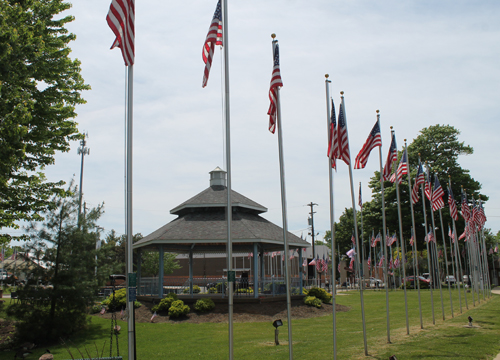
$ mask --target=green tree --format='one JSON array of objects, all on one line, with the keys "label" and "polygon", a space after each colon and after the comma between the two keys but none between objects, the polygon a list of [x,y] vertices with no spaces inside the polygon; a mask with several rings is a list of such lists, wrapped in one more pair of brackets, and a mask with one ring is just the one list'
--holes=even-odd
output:
[{"label": "green tree", "polygon": [[[98,267],[106,270],[108,275],[113,273],[118,274],[126,274],[126,239],[127,241],[126,235],[118,235],[115,230],[111,230],[107,235],[98,253]],[[134,271],[136,271],[137,265],[137,250],[133,250]],[[133,244],[143,238],[142,234],[138,233],[133,236]]]},{"label": "green tree", "polygon": [[[155,251],[149,251],[147,252],[143,252],[141,256],[142,260],[141,267],[141,271],[143,276],[159,276],[160,259],[159,252]],[[176,253],[164,253],[164,275],[172,274],[174,270],[182,268],[176,259]]]},{"label": "green tree", "polygon": [[[84,81],[80,74],[80,62],[69,57],[71,49],[67,45],[77,37],[68,32],[64,25],[74,20],[73,16],[57,17],[60,13],[70,8],[70,4],[59,0],[5,0],[0,2],[0,217],[0,228],[19,228],[18,221],[39,221],[43,219],[40,214],[54,206],[50,196],[64,194],[62,187],[64,182],[47,182],[43,172],[44,167],[53,163],[56,151],[69,151],[71,141],[80,138],[77,128],[75,106],[85,102],[79,93],[90,88]],[[6,242],[11,236],[3,234],[0,241]]]},{"label": "green tree", "polygon": [[[40,229],[35,223],[27,230],[30,238],[30,246],[44,251],[30,253],[35,256],[42,254],[41,258],[36,258],[35,263],[45,265],[34,267],[28,277],[29,281],[27,286],[17,291],[20,299],[31,299],[11,305],[9,311],[14,314],[19,321],[16,327],[21,339],[30,341],[45,342],[57,340],[62,336],[67,336],[85,327],[88,321],[87,312],[88,307],[93,304],[99,284],[96,280],[96,242],[99,238],[99,229],[97,225],[97,221],[103,212],[102,205],[90,210],[81,222],[81,226],[77,227],[78,197],[75,186],[71,183],[67,191],[72,196],[66,197],[54,196],[51,200],[53,210],[43,215],[47,218]],[[39,288],[39,282],[52,285],[45,288]]]}]

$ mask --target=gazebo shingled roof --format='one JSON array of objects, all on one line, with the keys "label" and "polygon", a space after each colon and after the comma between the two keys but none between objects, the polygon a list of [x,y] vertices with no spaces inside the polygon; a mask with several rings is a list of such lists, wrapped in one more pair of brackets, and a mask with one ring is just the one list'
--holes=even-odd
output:
[{"label": "gazebo shingled roof", "polygon": [[[177,214],[177,218],[148,235],[133,245],[134,249],[155,247],[160,244],[172,252],[185,252],[194,246],[195,252],[225,252],[227,235],[225,213],[227,194],[227,188],[225,184],[225,172],[218,167],[211,172],[210,187],[171,210],[171,214]],[[266,212],[266,208],[250,199],[232,190],[233,215],[231,224],[232,234],[233,251],[249,251],[255,243],[259,243],[262,251],[276,251],[283,250],[283,229],[263,218],[259,214]],[[287,238],[290,249],[309,247],[309,243],[288,231]]]}]

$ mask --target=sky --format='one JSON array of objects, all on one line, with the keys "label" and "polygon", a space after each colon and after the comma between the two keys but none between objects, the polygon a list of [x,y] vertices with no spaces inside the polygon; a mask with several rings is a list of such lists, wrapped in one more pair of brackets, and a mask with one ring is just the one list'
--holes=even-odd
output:
[{"label": "sky", "polygon": [[[380,110],[384,162],[389,146],[390,126],[394,126],[400,151],[406,138],[410,144],[422,128],[437,124],[449,124],[460,130],[459,140],[474,148],[474,154],[460,157],[459,162],[483,187],[481,192],[490,197],[485,206],[488,227],[495,233],[500,230],[500,191],[497,185],[500,163],[497,149],[500,111],[500,3],[496,1],[390,1],[274,0],[234,1],[228,0],[228,18],[232,189],[268,208],[265,218],[281,227],[282,221],[278,137],[268,131],[269,84],[273,67],[271,34],[276,33],[280,45],[282,125],[288,229],[299,236],[308,234],[309,202],[316,203],[314,218],[315,231],[321,238],[330,227],[326,117],[325,74],[330,74],[330,93],[338,107],[341,91],[345,91],[345,103],[352,159],[357,154],[376,120],[376,109]],[[147,235],[176,217],[168,211],[209,186],[209,172],[218,166],[225,169],[221,65],[222,51],[216,50],[207,88],[201,87],[203,73],[202,48],[216,5],[216,0],[146,1],[136,0],[135,32],[133,163],[133,232]],[[76,17],[66,28],[78,37],[71,43],[72,57],[81,60],[82,76],[93,89],[82,94],[88,103],[77,107],[79,130],[88,134],[89,155],[85,157],[83,187],[84,199],[90,208],[104,202],[105,213],[100,222],[105,234],[114,229],[119,235],[125,232],[124,198],[125,128],[125,66],[119,49],[110,50],[114,37],[105,20],[111,1],[74,1],[72,8],[64,13]],[[45,169],[49,180],[79,181],[81,162],[74,142],[69,153],[57,154],[55,164]],[[352,206],[348,167],[341,162],[334,177],[335,219]],[[378,151],[373,151],[365,169],[353,171],[356,195],[361,181],[364,201],[370,201],[369,179],[379,167]],[[416,166],[417,159],[410,159],[410,166]]]}]

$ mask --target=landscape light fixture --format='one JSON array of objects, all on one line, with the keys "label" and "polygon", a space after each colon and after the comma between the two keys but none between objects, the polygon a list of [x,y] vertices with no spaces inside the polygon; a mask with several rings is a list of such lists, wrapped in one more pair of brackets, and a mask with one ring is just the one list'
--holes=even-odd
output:
[{"label": "landscape light fixture", "polygon": [[283,323],[281,319],[278,319],[273,322],[273,326],[275,327],[275,345],[279,345],[279,342],[278,338],[279,332],[278,327],[283,326]]},{"label": "landscape light fixture", "polygon": [[473,320],[471,316],[468,316],[469,326],[472,327],[472,322]]}]

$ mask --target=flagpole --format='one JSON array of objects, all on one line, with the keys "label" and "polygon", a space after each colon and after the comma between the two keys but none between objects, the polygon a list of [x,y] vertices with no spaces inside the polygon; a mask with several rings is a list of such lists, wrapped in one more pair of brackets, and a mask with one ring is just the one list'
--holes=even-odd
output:
[{"label": "flagpole", "polygon": [[362,202],[361,193],[361,182],[359,183],[360,189],[359,198],[360,210],[361,230],[361,255],[360,274],[361,286],[364,290],[364,284],[365,286],[364,279],[364,262],[365,256],[364,252],[365,252],[364,248],[363,223]]},{"label": "flagpole", "polygon": [[[433,297],[433,288],[435,285],[431,263],[431,256],[429,240],[428,233],[428,225],[427,221],[425,201],[424,184],[421,184],[421,192],[423,208],[424,221],[425,231],[425,237],[428,239],[424,242],[426,243],[427,255],[429,275],[431,281],[430,284],[430,293],[431,301],[432,315],[433,323],[435,326],[435,317]],[[419,155],[419,166],[421,165],[420,152]]]},{"label": "flagpole", "polygon": [[[413,248],[414,268],[414,286],[416,283],[418,294],[419,308],[419,312],[421,329],[423,329],[423,322],[421,302],[420,285],[418,264],[418,260],[417,256],[418,256],[416,236],[416,232],[414,212],[412,197],[412,191],[411,176],[409,164],[408,148],[406,138],[405,141],[405,149],[407,156],[407,168],[408,184],[410,200],[410,205],[412,220],[413,243],[412,248]],[[426,201],[423,198],[422,201]]]},{"label": "flagpole", "polygon": [[[276,126],[278,131],[279,157],[280,167],[280,175],[282,207],[283,228],[284,248],[285,254],[288,254],[288,247],[287,234],[288,230],[287,221],[287,210],[286,212],[287,205],[286,201],[285,180],[284,159],[283,150],[282,127],[281,115],[280,96],[280,88],[278,87],[276,92],[277,120]],[[287,306],[288,337],[289,343],[289,359],[293,359],[292,327],[291,324],[291,302],[290,289],[291,285],[290,281],[289,262],[288,255],[285,261],[285,271]],[[273,57],[274,58],[275,49],[279,40],[275,40],[276,35],[272,33]]]},{"label": "flagpole", "polygon": [[442,217],[442,213],[441,209],[439,209],[439,213],[441,226],[441,231],[442,235],[443,243],[444,254],[443,255],[445,259],[446,271],[446,275],[448,280],[448,284],[449,296],[450,300],[451,314],[452,318],[454,317],[453,306],[453,304],[451,292],[451,288],[449,274],[448,266],[447,251],[445,238],[443,221]]},{"label": "flagpole", "polygon": [[231,232],[232,218],[232,188],[231,165],[230,121],[230,97],[229,76],[228,23],[228,11],[227,0],[222,0],[222,27],[224,63],[224,103],[225,125],[225,138],[227,182],[227,207],[226,211],[227,233],[227,263],[228,295],[228,323],[229,359],[232,360],[234,355],[233,338],[233,287],[231,283],[234,281],[233,275],[232,256],[232,236]]},{"label": "flagpole", "polygon": [[[435,244],[435,249],[436,261],[437,267],[436,265],[437,273],[438,283],[440,291],[441,302],[442,314],[443,320],[445,320],[444,306],[440,276],[439,262],[439,258],[437,250],[437,245],[436,230],[434,218],[434,214],[433,203],[432,199],[433,189],[431,185],[430,184],[431,202],[431,213],[432,227]],[[428,173],[430,172],[427,169]],[[426,164],[427,166],[427,161]],[[430,183],[430,178],[429,181]]]},{"label": "flagpole", "polygon": [[[407,331],[407,335],[409,335],[409,329],[408,306],[407,300],[406,281],[406,271],[404,261],[405,253],[405,246],[403,236],[401,208],[399,189],[399,183],[397,173],[396,175],[396,182],[395,180],[396,185],[397,203],[398,208],[399,228],[400,232],[401,254],[401,258],[400,265],[402,266],[403,274],[403,284],[405,303],[406,325]],[[408,159],[406,159],[407,163],[407,170],[408,168]],[[396,168],[396,164],[394,163],[393,167]],[[397,169],[394,170],[397,172]],[[405,141],[406,143],[406,138]],[[398,256],[399,258],[399,253]]]},{"label": "flagpole", "polygon": [[[337,356],[336,321],[336,293],[335,289],[336,281],[335,273],[336,269],[335,250],[335,233],[334,210],[334,192],[333,173],[331,163],[332,159],[329,155],[328,161],[329,177],[329,189],[330,211],[330,224],[331,238],[332,260],[332,297],[333,307],[332,311],[333,315],[333,358],[336,360]],[[330,122],[331,116],[329,86],[330,82],[328,73],[325,76],[326,101],[327,109],[327,128],[328,140],[330,143]]]},{"label": "flagpole", "polygon": [[[383,270],[385,278],[386,304],[386,317],[387,339],[387,343],[391,343],[390,336],[390,326],[389,303],[388,278],[387,264],[388,258],[387,249],[386,226],[385,203],[384,186],[383,173],[382,154],[381,145],[379,148],[380,178],[381,191],[382,213],[383,223],[382,238],[382,242],[381,246],[383,249],[384,262],[383,263]],[[376,109],[377,116],[377,120],[380,121],[380,111]]]},{"label": "flagpole", "polygon": [[[356,243],[358,250],[356,254],[358,264],[360,264],[359,240],[357,224],[357,219],[355,201],[354,189],[352,173],[351,157],[350,150],[350,146],[348,146],[349,158],[349,166],[348,164],[350,181],[352,206],[353,210],[354,226]],[[364,307],[363,290],[363,286],[360,286],[360,293],[361,307],[362,319],[363,331],[364,347],[365,355],[368,356],[367,340],[366,329],[365,316]],[[346,114],[343,91],[341,91],[341,97],[342,107],[344,112],[344,116],[347,136],[348,136],[347,117]]]},{"label": "flagpole", "polygon": [[[462,287],[463,289],[466,308],[468,311],[468,304],[466,291],[465,287],[463,283],[463,271],[461,259],[461,255],[460,251],[458,235],[456,229],[455,219],[453,217],[452,219],[453,231],[455,239],[455,255],[457,259],[459,268],[459,273],[460,279],[459,286],[459,297],[460,295],[460,282],[462,282]],[[450,189],[451,187],[451,178],[450,180]],[[462,306],[461,308],[461,313],[462,311]],[[461,306],[461,302],[460,300],[460,304]]]}]

